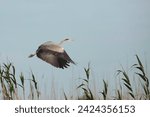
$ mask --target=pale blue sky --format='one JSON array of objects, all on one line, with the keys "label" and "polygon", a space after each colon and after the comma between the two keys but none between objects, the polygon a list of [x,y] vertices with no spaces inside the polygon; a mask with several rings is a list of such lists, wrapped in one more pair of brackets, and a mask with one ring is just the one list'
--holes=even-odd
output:
[{"label": "pale blue sky", "polygon": [[[41,86],[46,82],[47,77],[55,77],[56,84],[63,84],[62,88],[67,89],[66,86],[70,85],[70,77],[76,79],[79,77],[84,77],[83,71],[83,67],[86,67],[90,60],[94,78],[95,77],[101,79],[106,77],[110,78],[110,83],[116,70],[120,68],[120,63],[126,67],[131,65],[136,62],[134,54],[139,54],[142,58],[143,61],[147,60],[147,64],[149,67],[150,52],[149,54],[150,46],[150,0],[0,0],[0,61],[1,63],[8,60],[12,61],[17,68],[18,72],[22,71],[24,73],[28,76],[31,69],[37,76],[40,83],[43,76],[45,79],[41,81],[44,82]],[[74,40],[73,42],[67,43],[63,46],[67,49],[66,50],[71,57],[77,64],[76,66],[72,66],[68,69],[62,70],[54,68],[46,63],[37,58],[27,59],[28,55],[36,50],[39,45],[46,41],[50,40],[56,42],[68,37]]]}]

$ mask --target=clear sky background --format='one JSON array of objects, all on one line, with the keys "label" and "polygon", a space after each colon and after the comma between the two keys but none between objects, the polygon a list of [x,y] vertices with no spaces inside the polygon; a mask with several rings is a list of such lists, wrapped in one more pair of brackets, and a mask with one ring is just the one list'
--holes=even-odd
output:
[{"label": "clear sky background", "polygon": [[[122,65],[126,68],[129,67],[136,62],[135,55],[136,53],[141,57],[142,61],[146,62],[147,66],[150,66],[150,27],[150,0],[0,0],[0,62],[2,63],[8,60],[12,62],[15,65],[18,72],[23,72],[28,78],[32,69],[41,84],[40,87],[44,86],[45,92],[49,90],[48,83],[52,81],[59,86],[58,90],[63,88],[66,91],[73,84],[72,80],[78,81],[78,77],[85,78],[83,68],[87,66],[88,62],[91,62],[92,76],[101,81],[106,78],[109,83],[113,82],[114,75],[117,69]],[[31,59],[27,58],[29,54],[33,53],[38,47],[42,43],[50,40],[56,42],[58,42],[65,38],[73,39],[73,42],[67,43],[63,46],[70,56],[77,64],[76,66],[71,65],[70,68],[63,70],[54,68],[36,57]]]}]

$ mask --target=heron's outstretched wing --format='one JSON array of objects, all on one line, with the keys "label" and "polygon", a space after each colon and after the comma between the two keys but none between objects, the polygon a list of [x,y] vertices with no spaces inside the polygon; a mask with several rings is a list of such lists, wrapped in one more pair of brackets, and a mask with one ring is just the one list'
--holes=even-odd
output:
[{"label": "heron's outstretched wing", "polygon": [[65,50],[64,51],[62,54],[63,58],[68,61],[74,64],[76,63],[69,57],[69,56]]},{"label": "heron's outstretched wing", "polygon": [[39,49],[43,49],[50,50],[52,51],[61,53],[64,52],[64,48],[63,48],[60,46],[53,43],[48,42],[43,44],[39,47]]},{"label": "heron's outstretched wing", "polygon": [[68,67],[70,62],[74,64],[75,64],[64,50],[62,47],[58,46],[53,44],[53,45],[50,46],[42,45],[38,48],[37,53],[36,51],[37,56],[48,63],[49,63],[56,67],[62,68],[66,68]]}]

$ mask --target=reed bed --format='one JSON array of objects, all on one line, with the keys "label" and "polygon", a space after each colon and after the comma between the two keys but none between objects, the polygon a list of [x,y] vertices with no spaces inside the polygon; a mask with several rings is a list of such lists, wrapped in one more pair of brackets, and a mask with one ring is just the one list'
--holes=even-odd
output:
[{"label": "reed bed", "polygon": [[[109,81],[102,80],[103,84],[103,88],[99,89],[98,88],[98,92],[93,91],[93,90],[90,85],[94,85],[96,84],[91,84],[90,80],[92,79],[91,75],[91,71],[90,64],[85,68],[84,69],[85,78],[82,78],[82,80],[80,84],[76,87],[77,98],[68,98],[74,96],[68,95],[64,92],[62,97],[65,97],[62,99],[69,100],[71,99],[76,100],[98,100],[96,99],[105,100],[123,100],[127,99],[132,100],[149,100],[150,98],[150,92],[149,79],[144,66],[138,55],[135,56],[137,61],[135,64],[131,65],[131,69],[132,75],[128,75],[128,72],[122,67],[121,69],[117,70],[116,69],[117,74],[115,80],[119,80],[120,81],[118,85],[120,87],[115,89],[115,94],[111,95],[110,96],[111,88],[109,85]],[[21,72],[19,76],[16,76],[16,70],[15,66],[11,63],[4,63],[0,65],[0,99],[7,100],[15,100],[26,99],[35,100],[40,99],[40,96],[45,94],[39,91],[40,87],[38,85],[38,81],[37,83],[36,78],[33,72],[31,72],[30,78],[25,78],[25,76]],[[133,82],[133,75],[136,82],[136,83],[140,84],[136,88],[134,80]]]}]

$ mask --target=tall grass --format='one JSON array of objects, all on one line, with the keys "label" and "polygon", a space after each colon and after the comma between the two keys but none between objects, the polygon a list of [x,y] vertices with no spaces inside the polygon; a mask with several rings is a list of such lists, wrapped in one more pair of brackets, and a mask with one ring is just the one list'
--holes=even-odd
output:
[{"label": "tall grass", "polygon": [[[128,91],[128,95],[129,94],[131,98],[128,99],[150,99],[150,91],[149,82],[150,78],[149,80],[148,77],[146,74],[145,69],[142,62],[141,61],[138,56],[139,55],[136,55],[137,63],[132,65],[131,68],[133,68],[135,72],[132,74],[135,75],[136,80],[138,80],[140,82],[141,86],[138,86],[138,89],[133,90],[135,89],[132,87],[136,87],[132,85],[134,84],[131,84],[131,79],[133,78],[130,78],[126,71],[122,68],[121,70],[117,70],[118,74],[116,75],[121,75],[121,78],[123,82],[124,88],[125,86]],[[123,96],[122,95],[120,90],[117,90],[118,96],[117,100],[118,99],[122,99]],[[144,94],[143,93],[139,94],[135,94],[135,92],[139,92],[138,91],[141,88],[143,90]],[[136,91],[134,90],[138,90]],[[138,98],[139,97],[141,98]]]},{"label": "tall grass", "polygon": [[142,83],[141,83],[144,93],[143,97],[145,98],[143,99],[150,99],[150,89],[148,76],[146,74],[145,69],[141,61],[138,56],[137,54],[136,56],[138,63],[133,65],[133,67],[135,67],[138,71],[134,73],[137,74],[139,77],[141,81],[142,79]]},{"label": "tall grass", "polygon": [[[15,66],[11,63],[6,63],[8,64],[2,63],[4,64],[0,65],[0,88],[1,86],[0,91],[1,91],[0,93],[1,99],[8,100],[22,99],[26,99],[25,89],[28,89],[26,88],[25,87],[25,81],[29,81],[30,83],[30,94],[28,99],[35,99],[39,99],[39,92],[37,87],[37,83],[33,74],[32,72],[32,78],[30,79],[25,79],[24,75],[23,74],[22,72],[19,77],[20,78],[18,78],[16,76],[16,71]],[[22,96],[18,96],[20,95],[18,91],[20,91],[21,89],[23,93]],[[18,80],[19,79],[20,80],[20,84],[19,82]],[[35,97],[36,95],[36,98]]]},{"label": "tall grass", "polygon": [[[122,80],[124,85],[127,89],[128,91],[128,93],[134,100],[135,98],[133,91],[132,86],[130,82],[130,79],[128,75],[125,70],[118,70],[117,72],[119,73],[116,75],[120,75],[121,74],[122,76]],[[118,93],[119,93],[119,92],[118,91]]]},{"label": "tall grass", "polygon": [[83,91],[84,92],[82,97],[77,99],[81,99],[92,100],[94,100],[94,97],[90,88],[89,85],[90,71],[90,63],[89,63],[87,68],[84,68],[85,74],[86,74],[86,78],[84,78],[82,84],[81,84],[76,88],[81,88]]},{"label": "tall grass", "polygon": [[103,99],[106,100],[107,99],[108,89],[108,82],[107,84],[105,80],[103,80],[104,88],[102,92],[99,92],[103,95]]},{"label": "tall grass", "polygon": [[[145,99],[149,100],[150,98],[150,90],[148,74],[144,71],[146,71],[144,66],[138,55],[136,55],[136,60],[137,62],[130,67],[130,71],[132,75],[129,75],[127,71],[122,67],[121,69],[117,70],[117,78],[114,78],[114,80],[118,80],[120,81],[117,88],[113,90],[115,90],[115,94],[111,95],[109,95],[112,90],[110,86],[109,85],[109,81],[107,82],[104,80],[102,80],[103,84],[103,87],[99,86],[99,85],[96,87],[102,87],[96,90],[98,90],[98,92],[94,91],[91,87],[91,85],[96,85],[94,84],[90,84],[93,82],[89,82],[92,80],[90,64],[88,64],[87,68],[84,68],[84,72],[85,76],[77,87],[76,90],[80,90],[80,92],[77,91],[78,98],[74,98],[80,100],[90,100],[101,99],[105,100],[110,99],[120,100],[127,99]],[[0,98],[5,100],[32,99],[32,100],[39,99],[41,95],[45,95],[39,91],[40,87],[39,88],[38,83],[36,80],[35,74],[31,71],[30,78],[25,78],[24,74],[22,73],[21,72],[19,76],[16,76],[16,70],[15,66],[11,63],[3,63],[0,67]],[[65,92],[64,92],[62,98],[68,100],[69,98],[67,97],[74,97],[72,96],[67,96]],[[140,84],[136,88],[136,83]],[[133,80],[134,78],[136,81],[135,83]],[[97,93],[97,95],[94,94]]]}]

